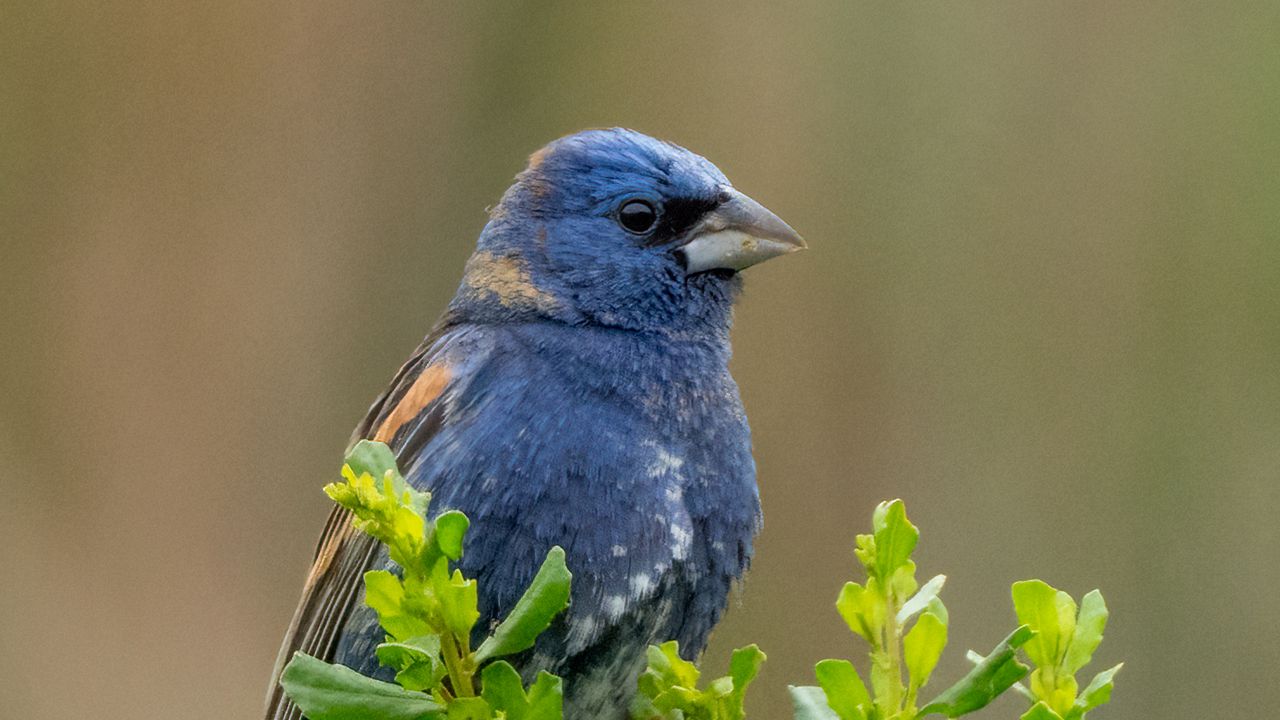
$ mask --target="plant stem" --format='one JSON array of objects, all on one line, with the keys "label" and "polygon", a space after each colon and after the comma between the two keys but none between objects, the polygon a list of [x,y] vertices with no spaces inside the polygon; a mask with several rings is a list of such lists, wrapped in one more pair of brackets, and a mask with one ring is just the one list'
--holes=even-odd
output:
[{"label": "plant stem", "polygon": [[885,647],[889,666],[886,704],[896,716],[902,707],[901,660],[901,628],[897,620],[898,604],[892,592],[888,591],[885,631]]},{"label": "plant stem", "polygon": [[471,697],[475,695],[472,677],[472,673],[467,670],[465,661],[459,652],[459,644],[453,633],[446,632],[441,635],[441,648],[444,661],[449,674],[454,693],[459,697]]}]

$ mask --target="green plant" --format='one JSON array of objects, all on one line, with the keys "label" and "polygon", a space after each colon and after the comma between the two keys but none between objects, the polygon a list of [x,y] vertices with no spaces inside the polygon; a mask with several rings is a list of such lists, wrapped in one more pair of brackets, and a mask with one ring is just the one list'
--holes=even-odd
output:
[{"label": "green plant", "polygon": [[[513,666],[499,658],[527,650],[568,605],[571,580],[562,548],[553,548],[511,613],[473,650],[470,641],[479,616],[477,583],[452,566],[461,558],[469,521],[462,513],[448,510],[429,521],[430,494],[417,491],[399,474],[392,451],[380,442],[360,441],[346,457],[340,482],[324,487],[329,497],[352,513],[354,526],[384,545],[399,571],[373,570],[364,574],[365,598],[387,636],[376,650],[379,663],[396,671],[394,684],[297,652],[280,677],[286,693],[311,720],[563,720],[563,682],[544,671],[527,687]],[[790,687],[796,720],[910,720],[932,714],[956,717],[978,710],[1012,686],[1033,703],[1021,720],[1085,720],[1086,713],[1109,701],[1118,665],[1099,674],[1080,692],[1074,675],[1088,663],[1101,641],[1109,613],[1098,590],[1085,595],[1078,608],[1072,597],[1036,579],[1013,584],[1012,595],[1020,626],[985,656],[968,653],[975,665],[967,675],[927,702],[919,702],[947,643],[948,613],[939,596],[947,578],[938,574],[920,586],[912,556],[920,537],[900,500],[879,504],[872,517],[872,534],[857,535],[855,555],[867,574],[865,584],[846,582],[836,601],[837,611],[852,631],[868,643],[870,690],[849,660],[827,659],[815,664],[818,686]],[[680,657],[676,641],[650,646],[631,707],[632,720],[744,720],[744,696],[766,657],[754,644],[733,651],[728,674],[701,687],[698,665]],[[1031,670],[1016,657],[1020,647],[1035,666],[1028,688],[1019,683]]]},{"label": "green plant", "polygon": [[1078,607],[1070,595],[1039,580],[1029,580],[1012,584],[1012,595],[1015,611],[1020,621],[1036,632],[1035,636],[1022,649],[1037,668],[1030,675],[1030,689],[1019,686],[1019,690],[1034,704],[1021,720],[1084,720],[1088,712],[1109,701],[1116,675],[1123,663],[1096,674],[1083,691],[1079,691],[1075,674],[1089,663],[1102,640],[1109,613],[1100,592],[1094,589],[1083,597]]},{"label": "green plant", "polygon": [[[947,642],[948,614],[939,596],[946,576],[938,575],[919,587],[911,557],[919,539],[918,529],[909,522],[901,499],[879,504],[872,517],[873,534],[857,536],[855,554],[868,576],[864,586],[851,581],[842,588],[835,606],[851,630],[869,643],[870,692],[852,663],[846,660],[823,660],[814,667],[819,686],[790,687],[796,720],[909,720],[931,714],[956,717],[978,710],[1012,687],[1034,704],[1020,720],[1084,720],[1086,713],[1109,700],[1118,665],[1095,676],[1083,692],[1078,692],[1074,674],[1088,663],[1100,643],[1108,615],[1101,593],[1095,589],[1084,597],[1079,609],[1070,596],[1037,579],[1013,583],[1012,594],[1020,625],[985,656],[967,653],[974,666],[967,675],[925,704],[919,705],[919,691],[927,685]],[[1016,657],[1019,647],[1035,665],[1029,689],[1018,682],[1031,670]]]},{"label": "green plant", "polygon": [[348,668],[298,653],[292,659],[280,678],[285,691],[310,720],[423,720],[446,717],[452,720],[560,720],[562,716],[562,679],[543,672],[526,688],[510,663],[495,659],[526,650],[568,604],[571,578],[562,549],[554,547],[512,611],[475,650],[471,648],[471,633],[479,617],[476,582],[449,566],[460,559],[469,522],[461,512],[449,511],[428,522],[429,494],[415,490],[400,474],[391,451],[382,443],[361,441],[348,454],[342,472],[344,482],[327,485],[324,491],[336,502],[352,512],[355,527],[384,544],[403,575],[382,569],[364,574],[366,603],[376,611],[387,641],[377,647],[378,662],[397,671],[394,684],[366,677]]},{"label": "green plant", "polygon": [[983,707],[1029,672],[1016,658],[1015,651],[1035,634],[1026,624],[1016,629],[962,679],[921,706],[918,694],[928,683],[947,643],[948,614],[939,596],[946,577],[938,574],[920,587],[915,578],[916,565],[910,558],[919,540],[919,530],[908,520],[902,500],[879,504],[872,517],[873,534],[857,536],[855,554],[867,574],[865,586],[851,581],[841,589],[835,607],[850,629],[869,644],[871,691],[848,660],[823,660],[814,667],[819,687],[791,687],[797,720],[909,720],[933,713],[955,718]]},{"label": "green plant", "polygon": [[713,680],[704,690],[697,689],[700,673],[695,664],[680,657],[678,642],[670,641],[661,645],[649,646],[647,653],[647,667],[638,680],[638,691],[633,702],[631,713],[633,720],[741,720],[745,718],[744,701],[746,689],[755,677],[766,658],[765,654],[754,644],[735,650],[730,658],[730,675]]}]

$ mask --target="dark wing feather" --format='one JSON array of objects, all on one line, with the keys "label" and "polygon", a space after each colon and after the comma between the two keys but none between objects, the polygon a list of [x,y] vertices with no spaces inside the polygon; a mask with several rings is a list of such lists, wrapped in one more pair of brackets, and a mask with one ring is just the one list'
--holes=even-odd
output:
[{"label": "dark wing feather", "polygon": [[[377,542],[353,528],[348,510],[336,506],[330,515],[320,539],[301,599],[287,631],[275,664],[265,710],[265,720],[301,720],[301,712],[285,695],[279,683],[284,667],[297,651],[331,662],[338,644],[341,629],[358,601],[363,574],[371,567],[378,550]],[[429,351],[449,327],[443,324],[433,331],[400,369],[386,391],[377,398],[353,434],[352,441],[379,436],[378,431],[429,365]],[[433,402],[421,409],[420,420],[411,423],[413,441],[405,447],[394,448],[402,465],[426,443],[426,434],[433,434],[440,426],[440,406]]]}]

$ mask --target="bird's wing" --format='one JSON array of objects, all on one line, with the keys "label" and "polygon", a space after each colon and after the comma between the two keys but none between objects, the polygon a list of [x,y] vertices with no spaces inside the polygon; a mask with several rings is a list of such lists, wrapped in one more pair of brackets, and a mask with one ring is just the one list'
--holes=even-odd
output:
[{"label": "bird's wing", "polygon": [[[373,563],[378,547],[375,541],[352,527],[349,511],[335,506],[324,529],[298,606],[287,631],[274,668],[265,710],[266,720],[301,720],[301,712],[285,695],[279,683],[280,674],[295,652],[302,652],[324,660],[331,660],[337,646],[341,630],[352,609],[358,604],[362,576]],[[451,379],[451,365],[440,350],[447,326],[434,330],[401,368],[386,391],[376,400],[354,434],[353,441],[368,438],[390,443],[402,464],[422,447],[441,425],[445,404],[442,399]]]}]

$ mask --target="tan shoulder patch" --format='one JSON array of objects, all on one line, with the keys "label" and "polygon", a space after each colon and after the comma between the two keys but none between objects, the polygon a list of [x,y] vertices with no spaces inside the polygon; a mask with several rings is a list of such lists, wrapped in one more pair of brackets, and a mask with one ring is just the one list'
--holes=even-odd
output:
[{"label": "tan shoulder patch", "polygon": [[537,170],[543,163],[549,153],[549,148],[545,146],[530,155],[527,166],[529,170]]},{"label": "tan shoulder patch", "polygon": [[557,300],[534,284],[523,261],[513,256],[498,256],[484,250],[474,254],[468,262],[465,270],[464,283],[471,292],[493,295],[503,307],[534,309],[544,311],[554,311],[559,305]]}]

